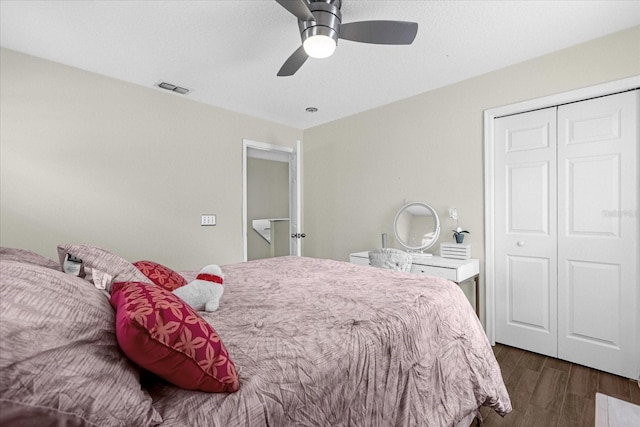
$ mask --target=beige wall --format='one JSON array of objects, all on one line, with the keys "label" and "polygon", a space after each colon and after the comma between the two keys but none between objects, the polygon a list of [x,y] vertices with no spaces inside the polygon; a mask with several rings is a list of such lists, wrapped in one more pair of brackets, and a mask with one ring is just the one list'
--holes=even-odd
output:
[{"label": "beige wall", "polygon": [[[471,243],[474,257],[484,261],[483,110],[640,74],[640,26],[629,30],[516,65],[308,130],[304,131],[304,214],[306,235],[304,253],[308,256],[348,260],[349,253],[379,247],[383,231],[390,236],[390,246],[394,246],[392,222],[395,214],[405,201],[421,201],[431,204],[440,214],[442,225],[441,241],[452,239],[450,230],[456,226],[448,217],[448,207],[457,207],[460,218],[460,225],[471,232],[464,241]],[[470,295],[472,290],[465,286],[465,292]]]},{"label": "beige wall", "polygon": [[[54,258],[57,244],[68,242],[89,243],[110,249],[130,260],[151,259],[177,269],[198,269],[209,263],[223,264],[242,261],[242,140],[246,139],[294,147],[303,131],[202,104],[158,89],[142,87],[3,49],[0,53],[0,186],[0,245],[26,248]],[[200,216],[204,213],[217,213],[217,227],[200,227]]]}]

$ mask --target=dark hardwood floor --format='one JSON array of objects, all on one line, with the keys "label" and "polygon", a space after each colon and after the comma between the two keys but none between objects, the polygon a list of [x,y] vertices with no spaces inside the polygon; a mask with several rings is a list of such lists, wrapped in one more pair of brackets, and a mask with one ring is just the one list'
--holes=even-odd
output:
[{"label": "dark hardwood floor", "polygon": [[483,407],[481,411],[484,418],[483,427],[503,426],[516,427],[593,427],[595,423],[595,394],[598,392],[640,405],[640,389],[637,382],[621,377],[568,362],[496,343],[493,350],[502,371],[503,377],[511,398],[513,411],[503,418],[490,409]]}]

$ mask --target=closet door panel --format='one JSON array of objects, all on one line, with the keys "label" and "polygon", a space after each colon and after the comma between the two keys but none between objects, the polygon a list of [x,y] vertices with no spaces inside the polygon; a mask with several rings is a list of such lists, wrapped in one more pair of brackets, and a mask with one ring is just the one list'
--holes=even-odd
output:
[{"label": "closet door panel", "polygon": [[557,304],[556,205],[556,107],[547,109],[495,119],[495,220],[496,292],[496,341],[509,345],[553,356],[557,354]]},{"label": "closet door panel", "polygon": [[605,371],[632,378],[638,377],[640,354],[638,347],[638,259],[638,235],[637,194],[638,190],[637,157],[638,135],[637,131],[638,101],[638,90],[560,106],[558,110],[558,357]]},{"label": "closet door panel", "polygon": [[620,280],[620,265],[590,262],[566,261],[567,275],[568,279],[566,284],[567,302],[567,323],[566,328],[567,336],[579,341],[596,345],[602,345],[620,349],[620,336],[619,313],[621,309],[621,294],[622,284]]},{"label": "closet door panel", "polygon": [[550,166],[548,161],[530,162],[507,165],[507,197],[508,211],[506,216],[507,222],[507,232],[512,235],[517,234],[531,234],[543,236],[548,236],[549,230],[549,170]]},{"label": "closet door panel", "polygon": [[542,258],[515,256],[508,256],[507,275],[509,285],[507,291],[508,296],[507,315],[507,323],[512,326],[520,326],[530,329],[536,329],[544,333],[548,333],[551,325],[551,317],[549,311],[550,287],[549,264],[549,258]]},{"label": "closet door panel", "polygon": [[620,156],[616,154],[604,154],[602,155],[581,157],[566,159],[566,230],[567,236],[578,238],[582,237],[611,238],[616,239],[620,237],[620,222],[617,215],[607,215],[607,212],[617,212],[622,209],[620,195],[621,181]]}]

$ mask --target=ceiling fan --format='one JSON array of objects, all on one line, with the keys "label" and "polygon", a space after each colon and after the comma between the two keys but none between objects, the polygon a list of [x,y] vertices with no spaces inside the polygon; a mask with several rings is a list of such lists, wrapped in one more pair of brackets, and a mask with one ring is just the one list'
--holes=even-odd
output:
[{"label": "ceiling fan", "polygon": [[296,73],[309,57],[320,58],[325,58],[332,55],[336,48],[338,39],[343,39],[358,42],[377,44],[398,45],[407,45],[412,43],[417,34],[418,24],[414,22],[400,21],[378,20],[354,22],[341,24],[341,0],[275,0],[297,18],[303,44],[288,58],[278,72],[277,76],[290,76]]}]

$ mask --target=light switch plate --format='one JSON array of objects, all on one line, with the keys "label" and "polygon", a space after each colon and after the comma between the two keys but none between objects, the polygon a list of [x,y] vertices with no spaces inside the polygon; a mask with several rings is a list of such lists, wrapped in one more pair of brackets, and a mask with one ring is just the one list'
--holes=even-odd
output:
[{"label": "light switch plate", "polygon": [[216,215],[214,214],[202,214],[201,219],[201,225],[204,226],[215,226],[216,224]]}]

